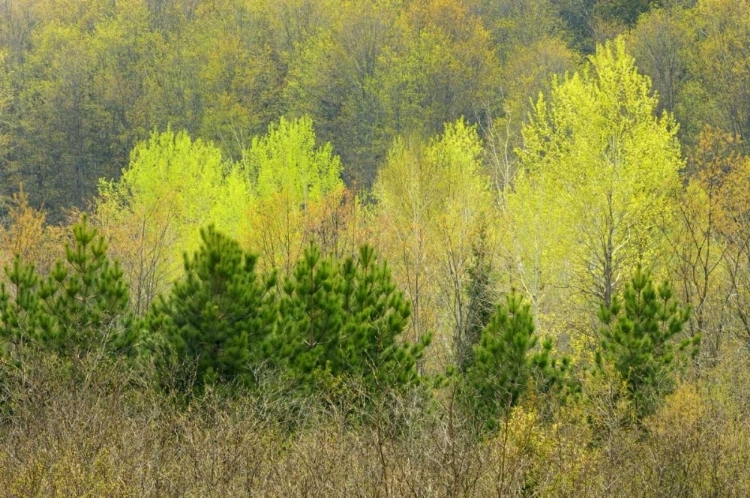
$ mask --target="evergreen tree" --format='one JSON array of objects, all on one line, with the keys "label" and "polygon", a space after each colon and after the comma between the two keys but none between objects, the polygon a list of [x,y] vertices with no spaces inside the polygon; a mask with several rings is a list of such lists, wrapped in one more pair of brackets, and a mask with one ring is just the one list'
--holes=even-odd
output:
[{"label": "evergreen tree", "polygon": [[495,298],[491,283],[491,277],[492,267],[487,252],[485,227],[483,226],[480,233],[479,242],[473,246],[473,262],[468,271],[469,279],[467,286],[468,307],[466,324],[463,333],[459,329],[456,340],[456,364],[460,371],[465,372],[474,360],[474,347],[479,343],[483,330],[489,322],[495,309]]},{"label": "evergreen tree", "polygon": [[0,334],[5,342],[4,347],[16,347],[26,345],[39,339],[39,323],[41,319],[38,294],[39,278],[33,265],[27,265],[22,261],[20,256],[16,254],[11,267],[5,266],[5,272],[10,284],[9,290],[4,283],[0,284]]},{"label": "evergreen tree", "polygon": [[[681,332],[690,315],[690,309],[677,302],[669,283],[665,281],[656,289],[653,284],[650,272],[638,267],[623,293],[622,300],[615,298],[610,306],[602,305],[598,316],[604,325],[600,330],[599,349],[596,356],[596,362],[600,370],[604,368],[604,362],[611,364],[624,381],[636,408],[638,418],[653,412],[660,398],[671,391],[674,385],[673,373],[675,364],[674,337]],[[700,337],[696,336],[679,344],[680,352],[689,346],[697,348]]]},{"label": "evergreen tree", "polygon": [[562,375],[569,365],[567,357],[559,364],[552,356],[552,340],[545,340],[537,351],[533,352],[538,340],[534,333],[535,329],[533,315],[529,306],[520,295],[513,293],[506,296],[505,303],[500,303],[482,333],[480,342],[474,347],[474,361],[466,371],[462,393],[465,406],[480,420],[485,429],[491,431],[496,429],[500,417],[506,414],[529,389],[532,376],[537,377],[543,388],[549,389],[553,385],[562,382]]},{"label": "evergreen tree", "polygon": [[39,296],[46,316],[42,317],[41,325],[46,340],[55,345],[60,354],[78,356],[97,350],[113,351],[127,349],[134,344],[132,320],[128,307],[128,288],[118,262],[112,263],[106,255],[107,244],[103,236],[99,235],[96,229],[88,226],[85,215],[81,222],[73,226],[74,240],[73,246],[66,245],[65,262],[57,261],[50,275],[39,289]]},{"label": "evergreen tree", "polygon": [[50,275],[44,281],[37,275],[33,266],[27,266],[16,256],[13,265],[5,270],[11,284],[12,297],[4,285],[0,291],[0,314],[2,333],[5,340],[18,345],[34,342],[44,349],[53,351],[67,358],[80,358],[90,353],[112,353],[130,350],[135,341],[132,317],[128,309],[128,288],[117,262],[112,263],[106,255],[107,244],[94,228],[89,227],[85,216],[73,229],[74,241],[73,246],[66,246],[66,261],[57,261]]},{"label": "evergreen tree", "polygon": [[404,386],[418,382],[416,363],[422,356],[431,339],[428,333],[418,344],[400,343],[397,339],[408,326],[410,315],[410,303],[392,280],[390,270],[385,262],[379,263],[373,247],[365,245],[360,248],[359,259],[347,258],[340,267],[342,303],[345,321],[340,342],[345,363],[344,370],[351,375],[362,378],[365,386],[371,393],[390,387]]},{"label": "evergreen tree", "polygon": [[327,371],[330,376],[340,373],[343,360],[341,356],[340,341],[344,317],[335,264],[331,258],[323,257],[319,248],[311,243],[297,263],[290,277],[285,280],[280,305],[279,333],[275,340],[272,354],[287,366],[290,373],[303,391],[313,389]]},{"label": "evergreen tree", "polygon": [[212,225],[201,231],[202,246],[192,257],[185,256],[185,276],[174,284],[171,292],[167,297],[161,296],[146,319],[147,326],[160,341],[160,359],[163,368],[181,368],[195,363],[195,387],[199,389],[208,384],[219,382],[237,382],[250,385],[254,379],[252,367],[263,361],[263,344],[273,329],[277,316],[275,297],[272,292],[275,282],[275,274],[263,280],[256,272],[257,257],[244,253],[237,242],[219,233]]},{"label": "evergreen tree", "polygon": [[272,355],[284,362],[290,373],[303,392],[329,388],[331,383],[347,378],[356,379],[370,396],[384,390],[416,383],[418,379],[416,364],[430,340],[429,334],[417,344],[402,343],[398,339],[409,323],[410,305],[394,283],[387,265],[378,261],[373,249],[366,245],[360,248],[358,258],[348,258],[342,261],[322,256],[318,246],[310,245],[295,267],[292,276],[286,280],[280,305],[280,325]]}]

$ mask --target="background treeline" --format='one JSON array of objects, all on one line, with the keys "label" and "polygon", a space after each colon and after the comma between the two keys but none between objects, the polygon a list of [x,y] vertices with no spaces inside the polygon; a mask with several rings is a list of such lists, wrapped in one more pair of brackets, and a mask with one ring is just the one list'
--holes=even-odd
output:
[{"label": "background treeline", "polygon": [[[393,139],[400,134],[425,138],[441,132],[443,124],[463,117],[470,123],[478,123],[488,151],[513,150],[531,98],[547,87],[551,76],[573,69],[605,39],[626,31],[640,70],[651,77],[660,96],[660,108],[675,112],[683,143],[696,146],[701,128],[707,123],[743,138],[750,121],[748,106],[748,18],[746,2],[733,0],[679,1],[569,0],[499,1],[467,0],[445,1],[211,1],[176,0],[112,1],[13,0],[0,4],[0,128],[2,187],[6,202],[22,181],[26,186],[33,206],[44,206],[58,222],[61,208],[84,205],[95,195],[98,178],[118,178],[135,144],[167,126],[216,143],[225,157],[238,161],[252,139],[280,117],[311,116],[321,141],[328,142],[342,159],[346,184],[355,188],[370,187]],[[487,165],[500,158],[489,153]]]},{"label": "background treeline", "polygon": [[0,477],[8,494],[268,495],[549,495],[746,496],[750,490],[746,466],[750,458],[750,181],[750,2],[739,0],[666,1],[584,0],[514,1],[451,0],[371,1],[238,0],[0,1],[0,170],[2,182],[0,353]]}]

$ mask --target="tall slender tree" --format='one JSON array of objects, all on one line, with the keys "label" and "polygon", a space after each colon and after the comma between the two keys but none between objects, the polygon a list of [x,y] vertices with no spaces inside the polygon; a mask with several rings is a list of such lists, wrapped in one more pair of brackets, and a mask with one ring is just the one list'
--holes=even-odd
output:
[{"label": "tall slender tree", "polygon": [[657,264],[667,251],[663,235],[656,227],[673,212],[673,200],[680,187],[678,172],[683,166],[676,134],[677,126],[669,115],[654,116],[658,99],[652,94],[649,79],[639,74],[633,58],[626,53],[624,40],[619,38],[600,46],[582,70],[554,83],[550,97],[540,97],[529,122],[523,129],[524,147],[520,150],[521,170],[516,179],[516,189],[508,203],[514,222],[514,242],[518,274],[525,287],[541,292],[546,287],[571,287],[577,290],[572,297],[589,305],[603,301],[608,304],[618,291],[624,274],[629,273],[638,263]]}]

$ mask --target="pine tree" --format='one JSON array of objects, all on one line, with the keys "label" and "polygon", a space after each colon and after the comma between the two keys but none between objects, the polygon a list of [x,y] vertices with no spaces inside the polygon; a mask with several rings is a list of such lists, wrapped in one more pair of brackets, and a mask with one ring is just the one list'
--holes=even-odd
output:
[{"label": "pine tree", "polygon": [[513,293],[506,296],[505,303],[498,304],[494,313],[482,333],[480,342],[474,347],[474,361],[467,369],[461,389],[464,404],[489,432],[496,429],[500,418],[510,410],[529,389],[532,376],[539,379],[542,389],[548,389],[563,382],[563,375],[570,364],[566,357],[560,364],[552,356],[553,345],[551,340],[544,340],[537,352],[532,352],[539,341],[534,333],[535,329],[533,315],[529,306],[520,295]]},{"label": "pine tree", "polygon": [[323,257],[318,247],[311,244],[297,263],[290,277],[285,280],[280,305],[279,333],[275,340],[272,354],[286,366],[289,372],[303,391],[313,390],[326,374],[335,376],[340,372],[342,362],[340,344],[341,331],[344,323],[344,317],[338,285],[335,263],[332,259]]},{"label": "pine tree", "polygon": [[360,248],[358,259],[347,258],[340,267],[342,303],[345,323],[340,341],[345,363],[343,370],[349,374],[362,379],[366,388],[372,393],[385,389],[413,384],[418,381],[416,362],[421,358],[432,337],[428,334],[417,344],[402,343],[397,340],[409,324],[410,304],[392,280],[390,270],[385,262],[379,263],[373,247],[365,245]]},{"label": "pine tree", "polygon": [[95,228],[89,226],[85,216],[73,227],[74,241],[73,246],[66,245],[65,262],[57,261],[49,276],[39,287],[39,296],[43,310],[41,325],[45,341],[54,346],[61,355],[71,357],[80,357],[95,351],[113,351],[130,349],[134,342],[132,319],[128,306],[128,288],[118,262],[112,262],[107,256],[107,243]]},{"label": "pine tree", "polygon": [[254,381],[253,368],[263,360],[263,345],[276,323],[277,311],[273,289],[275,285],[275,274],[263,279],[256,272],[257,257],[243,252],[238,243],[210,227],[201,231],[202,246],[193,256],[184,258],[185,276],[175,283],[169,295],[160,297],[146,318],[147,327],[153,332],[160,350],[158,354],[162,368],[181,368],[195,364],[195,388],[200,389],[209,384],[232,382],[249,385]]},{"label": "pine tree", "polygon": [[414,384],[418,381],[416,363],[429,343],[431,336],[427,335],[417,344],[402,343],[399,338],[409,323],[410,304],[392,280],[389,268],[384,262],[379,262],[373,249],[366,245],[360,248],[358,258],[347,258],[342,261],[323,256],[317,245],[310,245],[296,265],[292,275],[285,282],[280,307],[279,334],[275,338],[272,356],[282,361],[302,392],[327,389],[345,379],[356,380],[370,397],[386,390]]},{"label": "pine tree", "polygon": [[[604,325],[600,330],[599,350],[596,356],[597,367],[602,371],[605,362],[610,363],[626,383],[628,393],[635,404],[636,413],[639,418],[653,412],[660,398],[673,390],[675,359],[674,338],[681,332],[690,315],[690,309],[681,305],[674,297],[671,285],[665,281],[656,289],[653,284],[650,272],[638,267],[623,293],[622,300],[615,298],[610,306],[602,305],[598,316]],[[695,352],[700,339],[696,336],[679,344],[679,352],[691,346]]]},{"label": "pine tree", "polygon": [[4,285],[0,291],[0,327],[5,341],[17,345],[34,343],[42,349],[54,352],[67,359],[79,359],[89,354],[110,354],[130,351],[136,340],[128,305],[128,288],[118,264],[107,257],[107,245],[96,229],[89,226],[85,217],[73,227],[73,246],[66,246],[66,261],[58,260],[49,276],[43,280],[37,274],[33,266],[25,265],[17,255],[12,266],[5,269],[11,284],[11,293]]},{"label": "pine tree", "polygon": [[40,310],[38,292],[39,278],[33,265],[27,265],[22,261],[20,256],[16,255],[13,260],[12,266],[5,266],[5,272],[10,284],[9,290],[4,283],[0,284],[0,332],[6,348],[23,346],[39,340]]},{"label": "pine tree", "polygon": [[483,225],[478,242],[472,247],[473,262],[468,271],[469,279],[466,290],[468,299],[466,329],[458,332],[456,339],[456,364],[460,371],[465,372],[474,361],[474,347],[479,343],[483,330],[489,322],[495,309],[494,304],[496,300],[491,285],[491,277],[492,267],[488,257],[486,243],[486,231]]}]

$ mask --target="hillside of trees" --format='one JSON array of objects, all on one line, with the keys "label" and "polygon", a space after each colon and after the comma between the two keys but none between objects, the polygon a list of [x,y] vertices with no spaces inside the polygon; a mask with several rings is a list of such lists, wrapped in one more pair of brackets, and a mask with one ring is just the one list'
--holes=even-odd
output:
[{"label": "hillside of trees", "polygon": [[122,496],[750,496],[750,52],[750,0],[0,0],[0,394],[0,495]]}]

